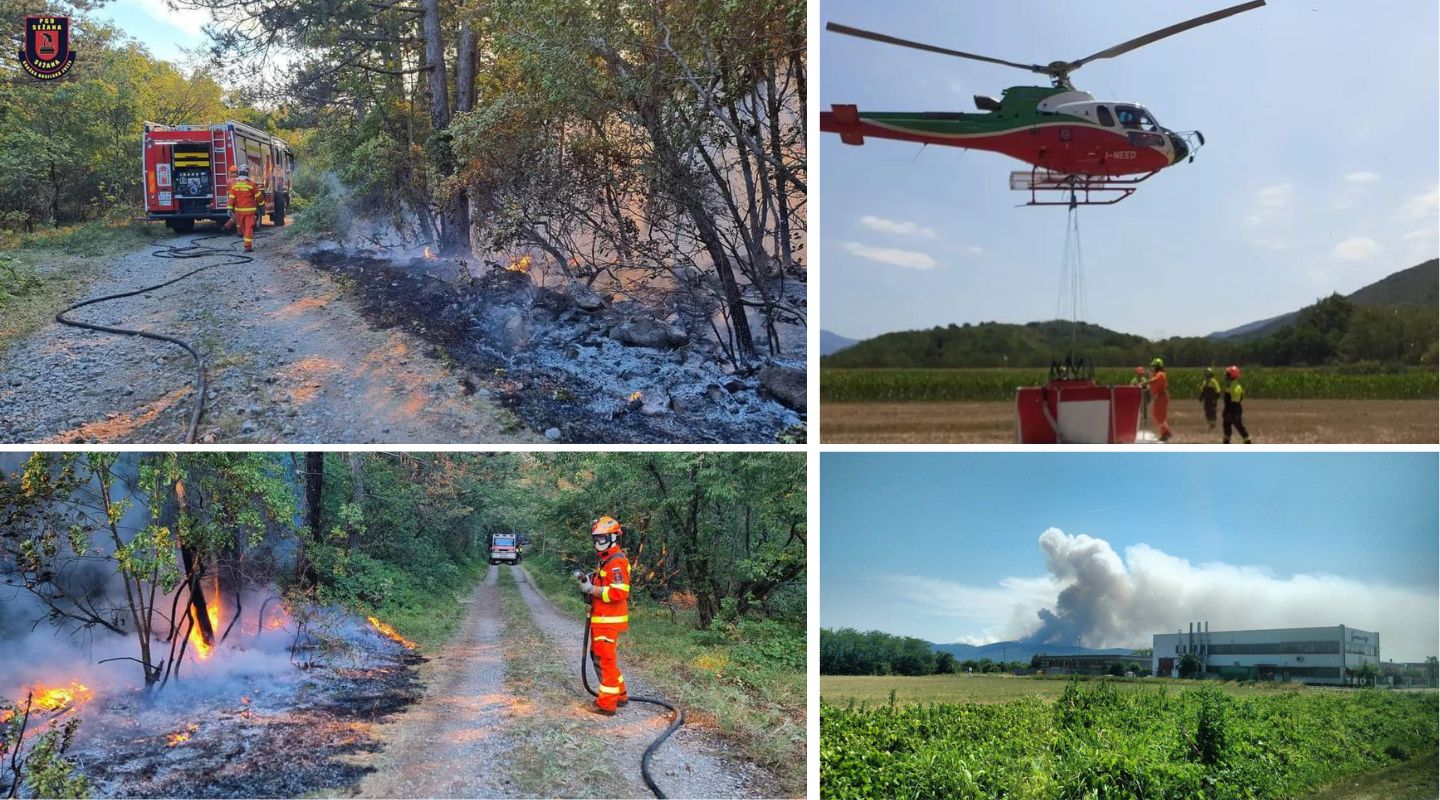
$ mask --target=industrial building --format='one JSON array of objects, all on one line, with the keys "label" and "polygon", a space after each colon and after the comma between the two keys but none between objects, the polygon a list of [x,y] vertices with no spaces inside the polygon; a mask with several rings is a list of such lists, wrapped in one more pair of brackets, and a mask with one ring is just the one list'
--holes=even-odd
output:
[{"label": "industrial building", "polygon": [[1125,671],[1143,675],[1149,675],[1152,667],[1150,657],[1124,654],[1080,654],[1051,656],[1044,654],[1037,654],[1032,661],[1032,666],[1047,675],[1061,674],[1101,675],[1108,674],[1113,664],[1119,663]]},{"label": "industrial building", "polygon": [[1343,626],[1233,631],[1210,631],[1208,623],[1190,623],[1188,631],[1153,635],[1152,668],[1157,676],[1179,677],[1182,659],[1189,653],[1199,658],[1202,677],[1236,680],[1267,680],[1313,684],[1346,684],[1353,673],[1367,663],[1380,667],[1378,633]]}]

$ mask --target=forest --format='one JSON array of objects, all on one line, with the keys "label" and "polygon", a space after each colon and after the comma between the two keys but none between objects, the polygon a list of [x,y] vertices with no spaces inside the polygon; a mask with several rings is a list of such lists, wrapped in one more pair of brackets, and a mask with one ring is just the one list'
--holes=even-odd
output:
[{"label": "forest", "polygon": [[735,638],[750,620],[804,629],[806,484],[804,454],[748,453],[519,454],[515,453],[48,453],[0,455],[0,584],[6,587],[0,624],[7,674],[0,687],[0,746],[28,769],[3,774],[42,795],[84,795],[84,785],[63,756],[74,733],[70,723],[27,737],[23,724],[49,709],[24,680],[43,660],[89,662],[89,692],[128,689],[157,700],[197,679],[197,664],[223,648],[241,647],[275,628],[297,667],[342,644],[353,621],[368,617],[372,626],[413,648],[439,645],[454,633],[466,610],[461,601],[486,571],[491,533],[519,533],[529,569],[554,580],[594,561],[588,526],[595,517],[609,513],[626,526],[622,543],[633,562],[634,608],[663,611],[673,625],[672,637],[724,627]]}]

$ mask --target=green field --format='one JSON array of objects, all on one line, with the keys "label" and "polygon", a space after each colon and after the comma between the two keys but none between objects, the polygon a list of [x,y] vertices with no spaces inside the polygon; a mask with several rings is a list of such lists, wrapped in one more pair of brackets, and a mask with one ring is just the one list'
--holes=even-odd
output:
[{"label": "green field", "polygon": [[1248,693],[1222,691],[1218,685],[1177,689],[1178,683],[1067,682],[1013,679],[1016,684],[1061,688],[1058,698],[1027,697],[1008,701],[841,707],[821,699],[820,790],[824,798],[1183,798],[1226,800],[1302,797],[1342,779],[1433,754],[1437,745],[1436,694],[1356,690],[1294,690]]},{"label": "green field", "polygon": [[[1044,384],[1048,374],[1045,369],[821,369],[821,403],[880,403],[968,401],[1012,401],[1016,387]],[[1248,397],[1271,399],[1347,399],[1378,400],[1435,398],[1440,391],[1440,381],[1435,370],[1416,370],[1397,373],[1362,374],[1336,369],[1244,367],[1243,383]],[[1167,368],[1173,398],[1198,397],[1204,368]],[[1097,369],[1096,380],[1103,384],[1126,384],[1135,377],[1133,367]]]},{"label": "green field", "polygon": [[[857,705],[873,707],[890,703],[892,691],[896,705],[946,703],[1000,703],[1031,697],[1051,700],[1061,697],[1069,681],[1066,677],[1021,677],[999,674],[950,674],[912,677],[904,676],[820,676],[821,700],[833,706]],[[1205,686],[1218,686],[1229,695],[1250,695],[1303,691],[1318,692],[1326,690],[1306,687],[1299,684],[1265,682],[1243,683],[1145,678],[1105,680],[1119,691],[1159,691],[1162,687],[1168,691]]]}]

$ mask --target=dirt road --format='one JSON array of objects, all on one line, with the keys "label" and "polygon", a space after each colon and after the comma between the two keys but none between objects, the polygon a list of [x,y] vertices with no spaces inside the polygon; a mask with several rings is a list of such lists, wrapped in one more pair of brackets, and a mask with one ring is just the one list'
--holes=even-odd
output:
[{"label": "dirt road", "polygon": [[[1245,424],[1258,444],[1310,444],[1355,443],[1364,444],[1433,443],[1440,440],[1440,408],[1434,400],[1274,400],[1245,400]],[[960,402],[956,403],[827,403],[820,408],[823,443],[883,443],[906,444],[931,443],[1009,443],[1013,441],[1014,406],[1006,402]],[[1197,402],[1172,404],[1170,423],[1176,444],[1220,444],[1221,430],[1209,431]]]},{"label": "dirt road", "polygon": [[[382,730],[383,752],[357,758],[361,766],[374,769],[357,790],[361,797],[651,797],[639,774],[642,750],[669,724],[668,711],[634,701],[613,718],[590,714],[590,699],[581,688],[577,671],[582,622],[562,616],[535,588],[522,568],[492,566],[472,598],[462,634],[421,669],[427,688],[423,699]],[[687,725],[662,746],[652,761],[654,777],[669,797],[740,798],[776,796],[773,780],[762,771],[727,754],[722,744],[697,725]],[[646,694],[646,676],[627,669],[627,683],[634,694]],[[522,600],[507,608],[500,581],[513,580]]]},{"label": "dirt road", "polygon": [[[480,395],[420,340],[398,329],[378,330],[367,324],[336,281],[297,258],[287,239],[268,226],[261,230],[252,263],[213,268],[164,289],[79,310],[75,318],[109,325],[156,330],[193,342],[207,355],[209,387],[199,433],[203,442],[287,443],[491,443],[544,440],[507,411]],[[0,351],[0,442],[182,442],[191,412],[193,367],[189,355],[173,345],[50,324]],[[118,259],[83,297],[91,297],[155,284],[223,257],[179,261],[155,258],[149,247]],[[240,240],[228,237],[201,243],[239,251]],[[206,229],[172,244],[215,233]]]}]

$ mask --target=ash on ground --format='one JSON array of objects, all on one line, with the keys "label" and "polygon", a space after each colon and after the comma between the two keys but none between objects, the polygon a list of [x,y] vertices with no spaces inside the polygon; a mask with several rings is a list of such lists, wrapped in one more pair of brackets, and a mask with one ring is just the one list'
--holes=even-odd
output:
[{"label": "ash on ground", "polygon": [[273,671],[231,673],[222,680],[208,681],[198,676],[167,687],[153,701],[137,690],[127,696],[102,697],[78,710],[83,721],[72,754],[90,781],[94,797],[184,797],[195,798],[332,796],[353,791],[370,768],[358,765],[354,756],[380,750],[374,727],[419,700],[423,692],[415,666],[426,659],[399,644],[372,635],[337,659],[331,654],[328,665],[297,667],[290,679],[277,680]]},{"label": "ash on ground", "polygon": [[[494,397],[534,429],[555,441],[608,443],[619,442],[773,442],[783,435],[803,437],[805,421],[805,354],[770,359],[752,374],[735,373],[709,331],[708,311],[672,302],[666,307],[634,300],[606,301],[579,283],[564,291],[537,285],[527,273],[490,268],[477,278],[458,260],[389,262],[323,246],[304,254],[311,263],[351,281],[367,319],[379,328],[401,326],[436,346],[435,356],[452,360],[470,372],[461,390]],[[791,279],[783,290],[788,304],[805,307],[805,282]]]}]

